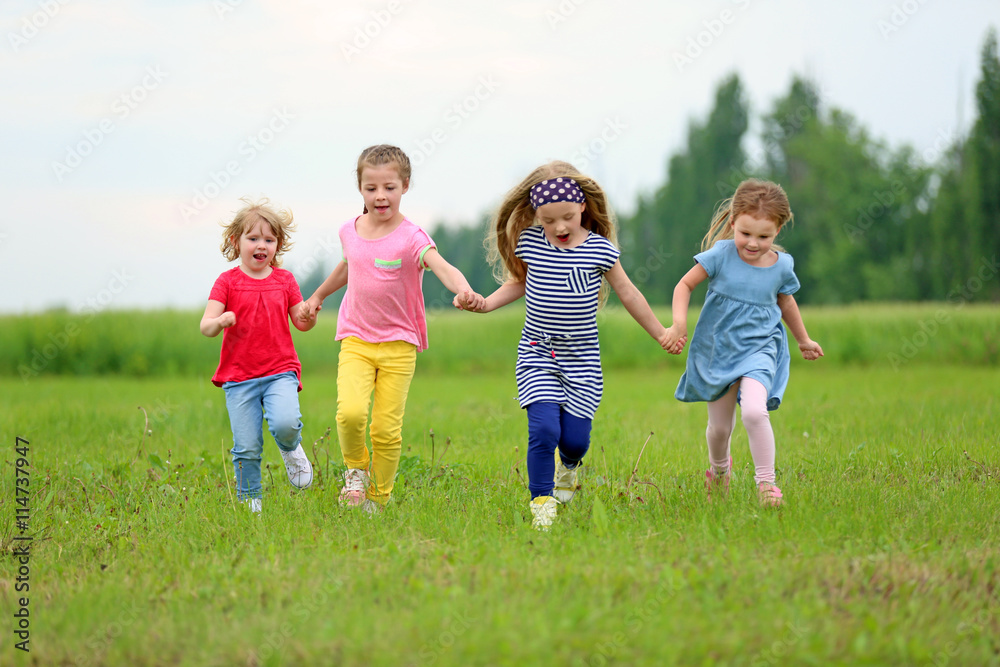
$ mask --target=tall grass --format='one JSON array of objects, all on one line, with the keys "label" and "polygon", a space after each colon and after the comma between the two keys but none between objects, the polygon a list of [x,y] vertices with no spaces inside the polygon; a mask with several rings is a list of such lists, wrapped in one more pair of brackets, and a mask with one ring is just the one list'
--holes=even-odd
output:
[{"label": "tall grass", "polygon": [[[210,375],[217,364],[221,338],[207,339],[198,332],[199,312],[178,311],[118,312],[77,315],[61,312],[0,318],[0,375],[14,376],[29,381],[44,375],[124,375],[132,377]],[[823,345],[828,365],[884,366],[894,371],[911,364],[938,363],[994,367],[1000,364],[1000,308],[989,305],[924,304],[920,305],[869,304],[844,307],[803,308],[803,315],[811,336]],[[523,304],[514,305],[494,314],[480,315],[447,311],[429,311],[430,348],[418,358],[421,372],[498,372],[512,369],[516,341],[523,322]],[[665,354],[621,308],[608,308],[599,314],[603,362],[606,368],[681,368],[684,360]],[[332,371],[337,367],[336,316],[323,313],[316,328],[306,334],[292,330],[296,347],[306,373]],[[665,323],[671,322],[668,308],[657,312]]]}]

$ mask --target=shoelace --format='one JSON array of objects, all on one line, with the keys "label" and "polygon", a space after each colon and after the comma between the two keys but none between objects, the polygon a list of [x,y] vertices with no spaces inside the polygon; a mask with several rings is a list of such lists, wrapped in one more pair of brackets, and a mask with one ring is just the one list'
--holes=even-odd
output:
[{"label": "shoelace", "polygon": [[349,491],[365,491],[365,486],[364,481],[360,473],[356,472],[350,472],[345,479],[345,489]]}]

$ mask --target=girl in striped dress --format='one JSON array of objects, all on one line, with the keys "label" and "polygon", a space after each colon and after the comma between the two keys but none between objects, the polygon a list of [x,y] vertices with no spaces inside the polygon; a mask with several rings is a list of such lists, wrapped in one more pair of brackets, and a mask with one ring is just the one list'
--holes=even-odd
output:
[{"label": "girl in striped dress", "polygon": [[[607,284],[613,288],[629,314],[666,350],[668,330],[659,322],[643,296],[627,276],[619,260],[614,217],[601,186],[566,162],[552,162],[536,169],[505,197],[487,241],[489,259],[501,286],[477,308],[469,295],[457,295],[454,305],[477,312],[489,312],[525,296],[526,318],[519,343],[515,374],[520,406],[526,410],[529,430],[527,460],[533,526],[546,530],[556,516],[558,503],[568,503],[577,489],[577,469],[589,447],[592,420],[602,397],[603,385],[596,313],[607,297]],[[685,340],[672,343],[679,352]]]}]

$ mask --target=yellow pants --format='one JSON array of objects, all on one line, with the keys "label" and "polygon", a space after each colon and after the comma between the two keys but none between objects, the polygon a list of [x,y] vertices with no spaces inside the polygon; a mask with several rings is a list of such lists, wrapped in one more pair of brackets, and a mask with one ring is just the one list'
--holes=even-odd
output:
[{"label": "yellow pants", "polygon": [[[341,341],[337,381],[338,395],[337,429],[345,466],[368,471],[373,483],[367,491],[367,497],[382,504],[388,503],[401,455],[401,433],[406,401],[416,362],[416,346],[403,341],[368,343],[356,337],[348,337]],[[366,430],[370,406],[371,410],[370,436],[372,445],[371,457],[366,444]]]}]

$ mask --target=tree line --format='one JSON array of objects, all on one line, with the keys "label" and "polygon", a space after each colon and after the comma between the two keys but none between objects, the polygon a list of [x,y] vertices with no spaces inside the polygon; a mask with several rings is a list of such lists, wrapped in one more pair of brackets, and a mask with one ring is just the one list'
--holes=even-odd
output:
[{"label": "tree line", "polygon": [[[666,181],[652,194],[641,196],[634,213],[621,219],[619,233],[624,268],[652,304],[670,304],[674,284],[691,266],[714,209],[748,176],[772,180],[785,187],[795,219],[777,239],[794,258],[802,289],[797,299],[804,304],[833,304],[863,301],[948,301],[954,303],[1000,301],[1000,67],[995,29],[989,31],[981,51],[981,66],[975,90],[976,117],[965,137],[942,129],[935,145],[921,152],[908,145],[894,148],[875,138],[848,112],[826,104],[815,81],[796,76],[785,94],[761,117],[761,132],[755,141],[747,141],[751,112],[740,78],[734,74],[719,83],[709,117],[689,124],[685,148],[668,159]],[[443,255],[465,273],[473,287],[488,295],[496,285],[484,258],[483,240],[491,221],[485,216],[473,225],[456,228],[440,226],[431,233]],[[427,307],[451,305],[451,294],[431,275],[423,281]],[[319,271],[301,280],[306,296],[324,278]]]}]

